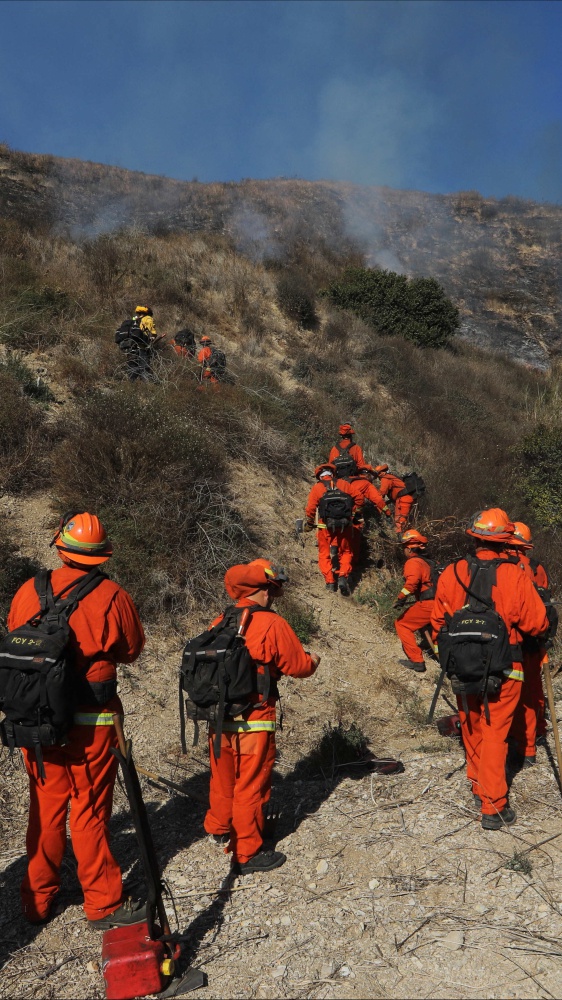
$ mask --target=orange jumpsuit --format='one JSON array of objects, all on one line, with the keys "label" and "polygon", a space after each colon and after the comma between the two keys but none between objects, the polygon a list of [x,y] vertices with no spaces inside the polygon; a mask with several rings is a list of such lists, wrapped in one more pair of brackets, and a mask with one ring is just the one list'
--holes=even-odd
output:
[{"label": "orange jumpsuit", "polygon": [[[383,498],[380,492],[370,481],[367,477],[363,476],[351,477],[350,482],[354,485],[361,494],[363,498],[363,503],[370,501],[377,509],[380,512],[390,516],[390,511]],[[352,549],[354,562],[358,558],[360,551],[362,534],[364,527],[364,521],[363,524],[356,524],[353,526],[352,541]]]},{"label": "orange jumpsuit", "polygon": [[[543,603],[532,583],[517,565],[507,561],[497,567],[496,582],[492,589],[492,599],[496,610],[505,622],[514,651],[513,669],[503,682],[499,694],[488,698],[489,723],[486,719],[484,701],[474,694],[466,697],[468,713],[464,710],[461,698],[457,699],[463,740],[467,761],[467,776],[472,785],[473,793],[481,797],[483,814],[494,814],[506,807],[508,790],[505,773],[507,750],[507,739],[521,694],[523,675],[522,664],[516,660],[521,631],[537,637],[548,629],[548,621]],[[441,574],[436,590],[432,621],[435,636],[444,626],[448,617],[467,603],[467,593],[455,577],[455,564],[450,564]],[[462,583],[469,584],[470,576],[466,560],[460,560],[456,565],[456,571]],[[478,549],[477,558],[484,560],[497,559],[497,551]]]},{"label": "orange jumpsuit", "polygon": [[[122,898],[121,870],[110,852],[108,831],[117,763],[109,748],[118,746],[111,713],[122,712],[121,700],[116,696],[105,706],[79,705],[66,745],[42,748],[46,781],[40,781],[34,751],[22,749],[30,786],[30,807],[26,843],[29,866],[21,888],[23,911],[27,918],[34,921],[45,919],[60,885],[60,869],[66,844],[66,818],[70,803],[70,834],[84,896],[84,909],[88,920],[102,918],[117,908]],[[116,678],[116,664],[134,662],[144,646],[144,632],[130,595],[108,578],[83,599],[70,617],[71,642],[74,650],[77,671],[91,683],[110,681]],[[15,594],[8,617],[8,627],[11,631],[23,624],[40,609],[33,581],[29,580]],[[52,584],[55,595],[86,571],[65,566],[52,572]]]},{"label": "orange jumpsuit", "polygon": [[[273,764],[275,757],[276,698],[271,694],[266,702],[245,713],[243,719],[225,719],[221,741],[221,753],[219,759],[215,758],[213,745],[214,733],[209,734],[211,776],[210,785],[210,805],[204,820],[204,828],[208,833],[218,835],[230,834],[229,848],[232,852],[234,862],[244,863],[258,853],[263,843],[264,807],[270,799]],[[271,611],[259,610],[252,615],[245,634],[247,648],[254,661],[265,670],[269,670],[272,681],[276,681],[282,674],[297,677],[309,677],[316,671],[316,664],[305,650],[289,624],[280,616]],[[237,601],[236,607],[246,607],[254,605],[251,596]],[[217,624],[221,619],[220,615],[211,625]]]},{"label": "orange jumpsuit", "polygon": [[404,566],[404,586],[401,591],[398,600],[404,600],[411,595],[415,596],[416,602],[404,611],[395,622],[395,628],[405,653],[410,661],[420,663],[424,662],[422,651],[415,641],[415,632],[429,625],[432,618],[434,589],[431,578],[431,565],[421,556],[414,556],[407,559]]},{"label": "orange jumpsuit", "polygon": [[[318,556],[319,568],[325,579],[326,583],[334,583],[335,579],[330,550],[336,548],[339,565],[339,576],[348,577],[352,570],[353,554],[353,528],[352,524],[342,530],[331,532],[326,525],[319,521],[317,526]],[[363,503],[363,496],[355,481],[350,482],[339,478],[334,484],[334,480],[328,480],[328,486],[321,482],[317,482],[310,491],[305,510],[306,518],[309,523],[313,523],[320,500],[327,488],[335,486],[343,492],[350,494],[354,500],[354,511],[360,508]]]},{"label": "orange jumpsuit", "polygon": [[[541,675],[541,667],[546,651],[540,648],[535,641],[527,642],[523,640],[523,661],[524,677],[521,700],[518,705],[512,728],[512,734],[524,755],[534,757],[536,753],[536,738],[545,734],[546,730],[545,709],[545,700]],[[545,568],[539,563],[531,562],[529,555],[519,550],[510,550],[510,554],[517,556],[521,568],[537,587],[549,589],[550,585]]]},{"label": "orange jumpsuit", "polygon": [[339,455],[338,447],[342,449],[347,449],[350,455],[354,460],[358,469],[359,469],[365,465],[365,461],[361,447],[357,444],[353,443],[349,444],[349,439],[340,439],[338,446],[333,446],[330,452],[328,460],[331,464]]},{"label": "orange jumpsuit", "polygon": [[218,383],[218,380],[207,363],[208,359],[210,359],[212,355],[212,348],[207,346],[199,351],[197,358],[201,365],[201,370],[202,380],[207,381],[207,380],[211,383]]},{"label": "orange jumpsuit", "polygon": [[406,494],[402,496],[398,496],[401,490],[405,489],[405,483],[399,477],[389,472],[385,472],[380,478],[379,488],[382,495],[387,497],[395,504],[394,511],[394,519],[396,532],[400,533],[404,530],[408,520],[410,510],[414,502],[413,496]]}]

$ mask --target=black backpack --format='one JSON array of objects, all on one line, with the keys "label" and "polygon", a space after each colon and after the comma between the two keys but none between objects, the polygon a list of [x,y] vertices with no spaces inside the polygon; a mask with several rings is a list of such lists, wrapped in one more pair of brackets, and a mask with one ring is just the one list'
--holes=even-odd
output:
[{"label": "black backpack", "polygon": [[218,380],[222,379],[226,372],[226,358],[223,351],[213,346],[211,349],[211,355],[206,363]]},{"label": "black backpack", "polygon": [[462,583],[457,572],[457,563],[453,563],[455,576],[469,598],[468,603],[448,618],[438,637],[439,657],[443,673],[450,679],[453,691],[462,697],[464,707],[467,712],[466,694],[476,695],[484,699],[486,717],[489,722],[488,695],[498,694],[503,681],[512,669],[513,660],[517,658],[517,650],[510,646],[508,630],[505,623],[494,607],[492,599],[492,587],[496,583],[497,567],[508,560],[503,559],[481,560],[468,556],[466,560],[470,573],[470,581],[468,586]]},{"label": "black backpack", "polygon": [[348,479],[350,477],[358,474],[358,470],[357,465],[353,457],[349,452],[348,447],[344,448],[337,446],[338,453],[337,457],[332,462],[336,469],[336,478]]},{"label": "black backpack", "polygon": [[148,349],[151,345],[151,340],[149,335],[141,329],[139,319],[125,319],[115,334],[115,342],[121,350],[127,353],[140,349]]},{"label": "black backpack", "polygon": [[174,338],[175,343],[180,347],[186,349],[191,356],[195,355],[196,344],[195,337],[192,331],[186,328],[177,333]]},{"label": "black backpack", "polygon": [[422,477],[415,472],[410,472],[402,477],[405,487],[397,494],[397,498],[407,495],[411,495],[418,502],[425,496],[426,490],[426,485]]},{"label": "black backpack", "polygon": [[180,670],[179,689],[180,725],[182,749],[186,753],[185,734],[185,715],[195,723],[194,746],[198,739],[198,721],[208,721],[215,730],[214,752],[217,759],[220,755],[222,730],[225,716],[232,717],[241,715],[254,705],[252,695],[259,694],[261,704],[269,697],[271,686],[269,669],[263,665],[261,672],[248,652],[243,633],[247,622],[242,617],[247,610],[251,615],[264,609],[256,605],[248,608],[230,606],[226,608],[222,620],[214,626],[188,641],[184,649]]},{"label": "black backpack", "polygon": [[54,598],[50,571],[42,570],[35,578],[34,583],[40,602],[40,610],[26,623],[9,633],[0,640],[0,706],[6,717],[0,722],[0,736],[2,743],[12,751],[16,747],[24,747],[35,750],[40,776],[44,779],[44,771],[41,747],[61,744],[73,723],[74,713],[80,691],[80,679],[76,674],[70,639],[69,619],[81,599],[107,578],[97,566]]},{"label": "black backpack", "polygon": [[352,496],[334,486],[330,488],[327,487],[318,504],[318,513],[320,521],[325,524],[329,531],[343,530],[351,523],[354,501]]},{"label": "black backpack", "polygon": [[[544,603],[549,624],[548,632],[544,638],[539,639],[535,637],[525,636],[523,640],[523,648],[527,651],[537,651],[540,649],[549,649],[552,645],[557,633],[559,618],[557,609],[552,600],[551,589],[540,587],[535,582],[534,586]],[[540,564],[538,559],[530,558],[530,564],[534,572]]]}]

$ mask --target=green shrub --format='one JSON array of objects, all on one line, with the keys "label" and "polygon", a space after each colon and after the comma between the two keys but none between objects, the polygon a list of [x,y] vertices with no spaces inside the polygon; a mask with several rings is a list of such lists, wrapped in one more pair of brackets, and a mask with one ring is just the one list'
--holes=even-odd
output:
[{"label": "green shrub", "polygon": [[421,347],[443,347],[459,328],[459,311],[448,298],[440,284],[434,278],[417,278],[411,279],[393,272],[364,268],[351,268],[346,270],[340,279],[332,283],[325,292],[326,297],[335,305],[343,309],[349,309],[373,327],[379,334],[387,336],[393,335],[405,337]]},{"label": "green shrub", "polygon": [[519,450],[520,468],[520,487],[528,506],[532,511],[534,520],[543,526],[552,528],[562,525],[562,429],[550,428],[540,425],[530,434],[525,437]]}]

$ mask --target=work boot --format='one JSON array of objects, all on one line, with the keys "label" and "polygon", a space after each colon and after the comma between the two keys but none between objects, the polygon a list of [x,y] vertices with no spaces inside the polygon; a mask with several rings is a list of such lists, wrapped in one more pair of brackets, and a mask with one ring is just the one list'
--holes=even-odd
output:
[{"label": "work boot", "polygon": [[482,815],[481,824],[482,828],[486,830],[500,830],[505,826],[514,824],[516,820],[516,814],[514,809],[506,805],[501,812],[493,814],[486,814]]},{"label": "work boot", "polygon": [[209,834],[208,839],[211,844],[218,846],[224,847],[229,843],[230,839],[230,834]]},{"label": "work boot", "polygon": [[530,755],[524,757],[522,765],[521,764],[521,769],[527,769],[532,767],[536,765],[536,755]]},{"label": "work boot", "polygon": [[411,661],[410,659],[399,659],[398,663],[414,671],[419,673],[426,672],[426,667],[424,662]]},{"label": "work boot", "polygon": [[337,592],[337,585],[335,582],[329,583],[328,581],[325,586],[326,590],[333,593]]},{"label": "work boot", "polygon": [[537,735],[536,740],[536,746],[539,747],[546,747],[548,746],[547,739],[547,735],[545,734],[540,734],[542,735]]},{"label": "work boot", "polygon": [[114,911],[102,918],[94,920],[87,920],[90,926],[98,929],[105,930],[114,927],[127,926],[140,923],[146,920],[146,905],[139,900],[134,900],[129,897]]},{"label": "work boot", "polygon": [[348,578],[340,576],[338,582],[338,587],[339,591],[342,596],[346,597],[350,596],[350,590]]},{"label": "work boot", "polygon": [[255,855],[246,862],[242,863],[234,862],[231,870],[234,875],[244,875],[254,873],[268,872],[277,868],[284,864],[286,860],[286,856],[282,852],[262,849]]}]

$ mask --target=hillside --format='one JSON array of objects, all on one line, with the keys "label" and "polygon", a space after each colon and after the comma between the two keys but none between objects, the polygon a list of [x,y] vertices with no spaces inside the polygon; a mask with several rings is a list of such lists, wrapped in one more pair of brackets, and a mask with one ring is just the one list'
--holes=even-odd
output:
[{"label": "hillside", "polygon": [[0,147],[0,211],[3,216],[37,226],[43,224],[82,239],[132,226],[153,232],[204,232],[225,235],[236,250],[255,260],[275,262],[290,260],[299,242],[330,259],[353,248],[362,253],[369,264],[413,275],[434,276],[461,308],[463,338],[475,345],[500,350],[512,358],[543,368],[562,351],[560,290],[561,278],[562,207],[510,198],[486,199],[473,190],[444,196],[382,188],[362,188],[347,184],[282,179],[228,183],[181,182],[92,163],[19,153]]},{"label": "hillside", "polygon": [[[5,209],[0,226],[0,605],[3,620],[15,588],[40,565],[55,565],[48,544],[61,511],[82,506],[99,512],[116,546],[109,572],[132,592],[146,625],[147,647],[136,665],[120,670],[120,688],[138,761],[182,785],[189,798],[144,785],[161,862],[176,901],[178,926],[188,934],[190,958],[210,976],[202,997],[537,997],[560,995],[560,802],[550,750],[540,750],[537,768],[519,773],[512,789],[519,822],[505,833],[482,832],[465,783],[461,748],[424,724],[438,670],[415,677],[398,665],[399,647],[389,623],[401,576],[396,542],[374,524],[350,601],[327,593],[317,569],[314,537],[297,542],[292,528],[341,419],[351,419],[368,459],[422,472],[429,491],[416,523],[432,538],[432,554],[440,561],[465,550],[464,524],[476,509],[496,503],[529,522],[558,587],[562,571],[562,384],[552,340],[549,370],[538,370],[458,338],[445,350],[422,350],[400,337],[386,337],[318,294],[348,264],[365,260],[355,242],[333,237],[337,186],[286,181],[224,185],[187,185],[103,167],[3,153]],[[313,679],[283,682],[284,729],[280,734],[273,796],[280,806],[279,845],[289,858],[281,871],[241,880],[228,900],[217,894],[229,863],[201,834],[209,774],[202,745],[179,754],[176,682],[180,648],[224,606],[223,573],[233,561],[268,554],[287,565],[292,583],[281,610],[323,660]],[[86,926],[71,852],[64,861],[63,912],[45,928],[29,928],[19,916],[17,889],[23,873],[27,792],[20,761],[1,755],[1,997],[103,997],[99,936]],[[153,306],[157,331],[165,335],[155,358],[153,382],[130,382],[113,334],[119,322],[144,300]],[[168,339],[186,323],[198,336],[208,332],[227,355],[229,380],[213,392],[199,389],[196,365],[173,354]],[[342,764],[332,730],[359,727],[377,753],[401,757],[405,774],[388,778],[350,773]],[[132,893],[143,889],[124,793],[117,788],[112,825],[115,849]],[[488,219],[474,207],[458,217],[458,232],[515,225],[519,203]],[[409,235],[403,238],[425,275],[437,258],[446,264],[444,244],[436,234],[433,256]],[[413,199],[452,206],[448,198],[378,192],[403,214]],[[485,290],[474,278],[474,312],[484,318]],[[511,263],[498,280],[497,295],[511,295]],[[287,250],[264,253],[267,232]],[[243,191],[265,192],[250,212]],[[308,306],[306,323],[295,318],[294,302]],[[559,264],[544,244],[547,271]],[[241,211],[234,227],[231,207],[236,198]],[[449,712],[446,689],[438,711]],[[548,220],[559,210],[542,207]]]}]

